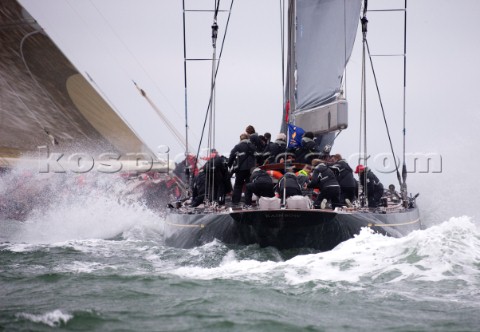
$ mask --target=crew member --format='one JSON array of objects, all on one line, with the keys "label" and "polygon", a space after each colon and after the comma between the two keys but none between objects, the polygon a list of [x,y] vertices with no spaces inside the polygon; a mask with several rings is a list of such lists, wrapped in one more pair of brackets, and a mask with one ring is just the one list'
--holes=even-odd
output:
[{"label": "crew member", "polygon": [[279,133],[276,138],[275,142],[270,142],[266,147],[263,153],[265,161],[268,164],[277,163],[279,158],[278,157],[286,151],[286,135],[283,133]]},{"label": "crew member", "polygon": [[320,189],[320,192],[316,199],[314,203],[315,208],[325,209],[329,200],[333,209],[340,204],[340,187],[338,182],[332,170],[329,168],[324,160],[314,159],[312,162],[312,166],[315,166],[309,187],[316,188]]},{"label": "crew member", "polygon": [[358,190],[357,183],[353,175],[353,171],[349,165],[342,157],[340,154],[336,154],[331,157],[333,163],[330,167],[333,171],[340,186],[341,192],[340,197],[341,201],[345,202],[348,207],[352,207],[354,205],[352,203],[356,198]]},{"label": "crew member", "polygon": [[252,198],[253,194],[259,197],[263,196],[264,197],[274,197],[274,192],[273,187],[274,187],[272,179],[267,172],[259,168],[255,168],[252,173],[250,178],[250,182],[246,184],[245,203],[247,207],[251,206],[252,202]]},{"label": "crew member", "polygon": [[285,189],[285,198],[296,195],[302,195],[302,189],[295,174],[293,172],[289,171],[278,181],[276,188],[276,192],[277,192],[279,196],[283,198],[284,192]]},{"label": "crew member", "polygon": [[256,133],[255,129],[252,125],[248,125],[245,130],[246,134],[247,133],[250,140],[253,144],[255,147],[256,152],[260,153],[263,152],[262,143],[258,133]]},{"label": "crew member", "polygon": [[304,132],[301,142],[301,146],[295,150],[295,161],[298,163],[304,163],[309,164],[314,158],[318,157],[319,152],[317,146],[316,142],[314,140],[314,136],[312,132]]},{"label": "crew member", "polygon": [[302,189],[302,192],[305,196],[305,194],[309,194],[311,193],[311,189],[307,189],[307,187],[310,182],[310,178],[312,170],[312,166],[308,164],[307,163],[301,170],[296,173],[298,182]]},{"label": "crew member", "polygon": [[220,205],[225,205],[225,195],[231,192],[232,188],[231,187],[230,175],[228,171],[226,158],[218,154],[218,152],[214,149],[212,149],[210,156],[208,160],[204,166],[206,175],[206,189],[207,198],[211,201],[216,201]]},{"label": "crew member", "polygon": [[247,133],[242,133],[240,136],[240,142],[232,149],[229,157],[227,166],[230,168],[233,167],[233,171],[235,174],[235,180],[232,197],[232,204],[236,205],[240,202],[242,193],[243,185],[249,182],[250,174],[250,170],[255,167],[255,158],[254,154],[256,149],[252,142],[250,141]]},{"label": "crew member", "polygon": [[380,203],[382,195],[383,197],[384,189],[383,185],[377,177],[369,168],[359,164],[356,168],[355,172],[359,177],[359,182],[363,189],[363,194],[365,194],[365,187],[366,189],[366,195],[368,202],[368,207],[377,207]]},{"label": "crew member", "polygon": [[191,205],[192,207],[196,207],[203,203],[204,203],[205,197],[205,193],[206,189],[205,184],[206,186],[205,179],[206,179],[205,172],[204,168],[202,167],[199,171],[197,176],[194,177],[192,185],[192,200]]},{"label": "crew member", "polygon": [[263,133],[265,134],[263,135],[266,140],[266,145],[268,145],[271,141],[271,134],[269,132],[265,132],[267,133]]}]

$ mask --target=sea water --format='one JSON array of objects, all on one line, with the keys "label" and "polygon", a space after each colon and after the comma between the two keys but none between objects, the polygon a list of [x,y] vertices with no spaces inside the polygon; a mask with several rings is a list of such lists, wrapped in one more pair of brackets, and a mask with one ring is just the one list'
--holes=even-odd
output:
[{"label": "sea water", "polygon": [[100,190],[80,192],[67,199],[50,193],[50,202],[29,212],[24,221],[0,219],[0,330],[11,331],[253,331],[478,331],[480,327],[480,231],[475,217],[461,216],[431,220],[428,229],[415,231],[403,238],[389,238],[364,229],[358,236],[341,244],[330,252],[300,251],[283,251],[255,246],[228,246],[217,241],[192,249],[178,249],[165,246],[163,240],[163,226],[166,219],[139,202],[125,203],[109,190]]}]

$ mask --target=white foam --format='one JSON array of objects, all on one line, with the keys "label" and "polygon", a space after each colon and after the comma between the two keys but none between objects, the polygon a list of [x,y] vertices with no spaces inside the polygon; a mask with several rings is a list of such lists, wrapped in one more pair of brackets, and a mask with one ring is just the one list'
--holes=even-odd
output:
[{"label": "white foam", "polygon": [[218,267],[208,268],[197,266],[179,267],[169,272],[182,277],[196,279],[224,279],[247,280],[270,283],[278,281],[291,285],[298,285],[310,282],[323,284],[331,282],[341,282],[354,283],[361,287],[363,281],[375,281],[385,283],[395,283],[406,279],[435,281],[453,279],[460,279],[475,286],[478,272],[478,262],[480,255],[480,238],[478,227],[467,217],[453,218],[441,224],[422,231],[416,231],[403,238],[393,238],[374,233],[366,228],[356,237],[344,242],[329,252],[297,256],[285,262],[261,261],[249,259],[238,260],[233,251],[228,251]]},{"label": "white foam", "polygon": [[51,327],[57,327],[63,324],[66,324],[69,320],[73,318],[73,315],[67,314],[58,309],[53,311],[38,315],[26,313],[21,313],[17,314],[17,317],[26,319],[36,323],[40,323],[45,324]]},{"label": "white foam", "polygon": [[54,271],[63,273],[67,272],[72,273],[90,273],[106,269],[111,269],[115,270],[119,268],[117,266],[107,265],[99,263],[93,262],[89,262],[73,261],[71,263],[59,266],[54,267]]},{"label": "white foam", "polygon": [[[118,176],[92,173],[78,175],[69,174],[40,173],[26,170],[19,167],[4,176],[0,176],[0,193],[5,199],[5,215],[18,217],[25,222],[16,226],[13,222],[8,224],[8,228],[15,228],[14,232],[6,229],[8,235],[2,235],[1,240],[6,242],[41,243],[52,243],[72,240],[112,238],[129,231],[140,225],[154,224],[161,225],[159,211],[153,212],[146,207],[141,201],[143,190],[133,188],[132,185],[144,184],[141,182],[127,181]],[[138,229],[127,234],[131,238],[139,233]]]},{"label": "white foam", "polygon": [[11,242],[38,243],[53,243],[71,240],[94,239],[105,239],[112,238],[132,229],[137,226],[152,223],[160,224],[160,217],[156,217],[148,210],[138,204],[124,204],[111,197],[104,197],[96,191],[91,195],[78,197],[75,201],[61,201],[45,210],[34,211],[20,229],[7,240]]}]

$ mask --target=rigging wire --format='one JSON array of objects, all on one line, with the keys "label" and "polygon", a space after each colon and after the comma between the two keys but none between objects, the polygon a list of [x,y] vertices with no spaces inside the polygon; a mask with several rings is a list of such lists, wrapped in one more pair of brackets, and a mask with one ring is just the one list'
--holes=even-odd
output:
[{"label": "rigging wire", "polygon": [[212,166],[205,169],[206,184],[204,188],[205,192],[205,200],[207,204],[214,201],[215,182],[214,184],[215,161],[211,158],[214,158],[212,151],[215,143],[215,97],[216,65],[216,53],[217,47],[218,27],[217,20],[220,2],[220,0],[215,0],[215,8],[214,12],[213,23],[211,27],[212,31],[212,60],[211,83],[209,110],[207,110],[209,126],[208,124],[207,145],[207,152],[206,165]]},{"label": "rigging wire", "polygon": [[285,0],[281,0],[280,3],[280,20],[281,32],[280,36],[281,40],[281,68],[283,99],[285,102],[285,48],[285,30],[284,32],[285,26]]},{"label": "rigging wire", "polygon": [[187,52],[186,45],[186,27],[185,0],[182,0],[183,18],[183,42],[184,64],[184,106],[185,128],[185,140],[186,144],[185,157],[185,173],[187,181],[187,186],[191,185],[190,184],[190,171],[188,167],[189,146],[188,145],[188,109],[187,86],[187,61],[186,56]]},{"label": "rigging wire", "polygon": [[[363,116],[363,163],[366,169],[368,165],[367,139],[367,119],[366,96],[366,82],[365,53],[365,40],[362,52],[362,87],[361,106],[363,110],[362,114]],[[362,183],[365,200],[367,196],[368,197],[366,181],[368,176],[364,175],[364,183]]]},{"label": "rigging wire", "polygon": [[347,32],[346,34],[347,29],[347,25],[346,8],[346,0],[344,0],[344,65],[344,74],[342,78],[343,84],[344,97],[347,98],[347,72],[346,68],[347,60]]},{"label": "rigging wire", "polygon": [[[394,161],[397,177],[401,190],[404,203],[407,204],[406,181],[405,147],[405,113],[406,67],[406,0],[405,0],[404,21],[404,75],[403,98],[403,110],[404,114],[403,119],[403,168],[402,172],[403,178],[403,182],[399,171],[399,167],[393,146],[389,128],[383,103],[373,62],[372,56],[366,36],[367,34],[367,25],[368,21],[366,17],[367,7],[368,0],[364,0],[364,5],[363,16],[361,19],[362,24],[363,42],[362,67],[362,98],[364,122],[364,158],[365,166],[367,165],[366,138],[366,105],[365,101],[366,97],[365,70],[365,61],[366,57],[365,50],[367,51],[377,93],[388,138],[391,151]],[[367,197],[366,186],[364,182],[364,193]],[[365,181],[366,183],[366,175],[365,177]]]},{"label": "rigging wire", "polygon": [[399,182],[399,185],[402,186],[402,181],[400,175],[398,166],[396,162],[396,157],[393,146],[392,141],[386,116],[381,96],[377,78],[375,70],[373,64],[372,56],[371,56],[368,42],[365,38],[365,42],[367,50],[369,57],[371,68],[375,84],[379,101],[382,112],[383,117],[387,134],[389,141],[391,152],[393,156],[395,166],[397,175],[397,178]]},{"label": "rigging wire", "polygon": [[[361,88],[361,99],[360,134],[359,145],[360,143],[359,152],[359,160],[358,164],[361,165],[361,153],[362,149],[361,145],[362,129],[362,118],[363,120],[363,163],[366,169],[368,163],[367,144],[367,125],[366,90],[366,40],[368,20],[366,17],[366,14],[368,5],[368,1],[366,0],[364,2],[363,15],[361,19],[362,31],[362,70],[361,81],[362,79]],[[366,183],[367,181],[367,177],[364,173],[364,180],[361,184],[363,187],[363,196],[360,200],[361,202],[361,206],[369,205],[366,201],[368,196]],[[359,187],[359,193],[358,197],[361,197],[360,192],[360,185]]]},{"label": "rigging wire", "polygon": [[[228,17],[225,28],[225,33],[224,33],[222,41],[219,55],[217,63],[214,77],[216,78],[220,66],[222,54],[229,25],[232,9],[234,2],[234,0],[232,0],[230,4],[229,14]],[[197,161],[199,156],[204,134],[209,111],[211,103],[212,103],[212,97],[210,97],[206,112],[203,126],[200,140],[198,146],[196,155]],[[214,81],[213,88],[215,87],[216,81],[215,79]]]}]

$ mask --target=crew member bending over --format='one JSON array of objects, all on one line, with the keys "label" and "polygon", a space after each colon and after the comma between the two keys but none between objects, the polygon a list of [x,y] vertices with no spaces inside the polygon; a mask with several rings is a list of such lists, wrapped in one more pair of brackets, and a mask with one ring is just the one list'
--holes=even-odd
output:
[{"label": "crew member bending over", "polygon": [[338,182],[333,172],[327,165],[324,160],[314,159],[312,162],[312,166],[315,166],[309,187],[316,188],[320,189],[320,192],[316,199],[314,203],[315,208],[325,209],[328,201],[331,201],[332,209],[340,205],[340,187]]},{"label": "crew member bending over", "polygon": [[255,168],[252,173],[250,179],[250,183],[246,183],[245,201],[246,207],[251,206],[252,202],[252,198],[253,194],[259,197],[263,196],[264,197],[274,197],[274,191],[273,189],[274,185],[272,179],[269,174],[265,171],[259,168]]}]

